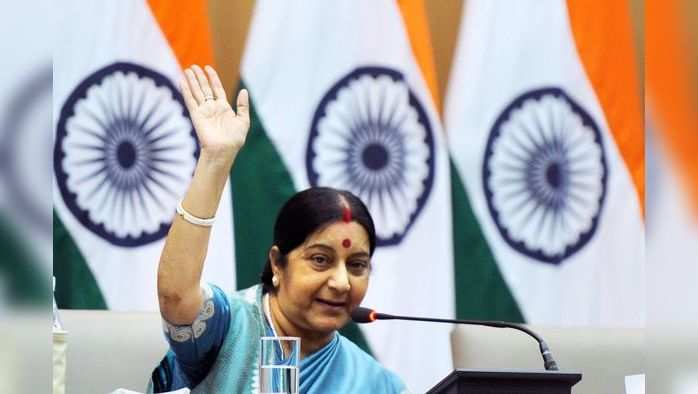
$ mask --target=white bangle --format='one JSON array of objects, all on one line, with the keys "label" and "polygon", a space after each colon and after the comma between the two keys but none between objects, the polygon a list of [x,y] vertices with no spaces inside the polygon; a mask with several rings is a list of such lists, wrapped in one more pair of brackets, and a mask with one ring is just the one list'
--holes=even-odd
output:
[{"label": "white bangle", "polygon": [[176,208],[177,213],[185,220],[190,223],[196,225],[206,227],[212,227],[215,221],[215,216],[207,219],[197,217],[193,215],[184,209],[182,205],[182,200],[180,200]]}]

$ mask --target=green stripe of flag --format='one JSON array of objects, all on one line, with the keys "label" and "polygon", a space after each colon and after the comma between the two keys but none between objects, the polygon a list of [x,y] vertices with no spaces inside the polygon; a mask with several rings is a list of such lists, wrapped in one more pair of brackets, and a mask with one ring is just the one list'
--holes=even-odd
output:
[{"label": "green stripe of flag", "polygon": [[14,307],[41,306],[49,305],[50,301],[49,282],[50,278],[45,270],[40,269],[41,262],[36,258],[27,244],[19,235],[8,220],[0,215],[0,249],[2,253],[0,260],[0,288],[3,292],[4,301]]},{"label": "green stripe of flag", "polygon": [[503,278],[496,261],[480,227],[479,223],[471,207],[467,192],[452,159],[450,162],[453,224],[454,262],[454,273],[456,296],[456,313],[458,318],[465,319],[500,320],[515,322],[524,322],[524,318],[519,307],[506,283]]},{"label": "green stripe of flag", "polygon": [[59,217],[54,210],[53,217],[53,269],[56,280],[55,297],[58,307],[64,309],[107,309],[106,303],[98,285],[86,261]]},{"label": "green stripe of flag", "polygon": [[[268,251],[273,241],[273,229],[276,216],[284,202],[296,192],[291,177],[275,147],[268,137],[250,98],[250,108],[251,126],[244,146],[238,154],[231,172],[231,187],[233,206],[237,288],[242,289],[260,283],[260,277]],[[241,83],[240,90],[245,85]]]}]

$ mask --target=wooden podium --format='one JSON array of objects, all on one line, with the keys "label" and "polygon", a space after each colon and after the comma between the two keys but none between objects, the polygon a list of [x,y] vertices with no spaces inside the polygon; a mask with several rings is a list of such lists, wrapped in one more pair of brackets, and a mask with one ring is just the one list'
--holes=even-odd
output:
[{"label": "wooden podium", "polygon": [[578,373],[570,373],[555,371],[471,370],[457,368],[426,393],[431,394],[570,394],[573,386],[581,380],[582,375]]}]

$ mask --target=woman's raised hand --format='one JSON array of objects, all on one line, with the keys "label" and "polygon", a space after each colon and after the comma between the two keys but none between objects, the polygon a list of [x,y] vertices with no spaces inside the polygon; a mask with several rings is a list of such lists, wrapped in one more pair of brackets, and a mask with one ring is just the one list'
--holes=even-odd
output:
[{"label": "woman's raised hand", "polygon": [[225,91],[215,70],[210,66],[205,66],[205,71],[196,64],[184,70],[185,76],[181,82],[181,90],[201,147],[202,154],[219,162],[231,165],[237,154],[244,144],[250,125],[248,92],[244,89],[239,92],[237,99],[237,114],[227,101]]}]

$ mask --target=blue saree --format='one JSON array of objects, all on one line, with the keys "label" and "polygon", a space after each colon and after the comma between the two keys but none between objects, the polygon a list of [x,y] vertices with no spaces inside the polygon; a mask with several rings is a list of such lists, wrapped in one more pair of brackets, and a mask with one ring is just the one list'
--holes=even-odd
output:
[{"label": "blue saree", "polygon": [[[170,349],[158,367],[153,371],[147,392],[155,393],[189,387],[193,393],[259,393],[259,338],[272,332],[271,327],[264,315],[262,304],[262,287],[258,285],[227,296],[216,286],[204,287],[205,301],[201,312],[191,326],[174,326],[164,321],[164,326]],[[381,366],[378,362],[341,334],[335,333],[333,339],[322,348],[300,360],[300,393],[306,394],[333,393],[343,394],[364,393],[403,393],[408,391],[398,376]]]}]

